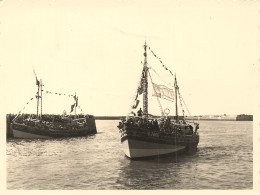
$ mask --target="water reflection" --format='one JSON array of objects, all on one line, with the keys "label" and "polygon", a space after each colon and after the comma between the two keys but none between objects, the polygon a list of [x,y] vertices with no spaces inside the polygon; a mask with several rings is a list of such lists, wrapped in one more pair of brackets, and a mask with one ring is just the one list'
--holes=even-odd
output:
[{"label": "water reflection", "polygon": [[[172,189],[176,187],[180,181],[181,176],[180,173],[187,163],[190,164],[190,158],[195,158],[188,155],[177,155],[174,154],[166,156],[149,158],[147,159],[134,160],[130,160],[126,157],[120,160],[120,169],[119,176],[116,183],[121,185],[121,189],[161,189],[168,188],[166,189],[172,188]],[[197,166],[195,164],[191,166]]]}]

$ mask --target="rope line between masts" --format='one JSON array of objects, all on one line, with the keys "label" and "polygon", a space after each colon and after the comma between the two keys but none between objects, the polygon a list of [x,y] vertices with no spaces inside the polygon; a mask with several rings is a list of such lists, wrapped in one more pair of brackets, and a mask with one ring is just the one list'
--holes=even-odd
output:
[{"label": "rope line between masts", "polygon": [[[172,72],[169,68],[165,66],[161,59],[161,58],[158,57],[153,51],[154,50],[151,50],[150,46],[146,45],[153,55],[162,65],[165,70],[168,70],[171,75],[174,76]],[[191,114],[181,94],[180,93],[179,88],[175,91],[178,91],[179,99],[180,100],[180,104],[183,110],[183,114],[184,114],[184,110],[182,106],[182,101],[189,114],[191,117]],[[176,87],[174,86],[173,86],[169,83],[165,82],[155,70],[150,66],[150,70],[151,68],[155,73],[164,83],[170,85],[168,86]],[[176,75],[175,73],[175,75],[175,78],[177,84]],[[177,97],[176,99],[176,105],[177,103]],[[194,123],[194,118],[193,121]],[[177,115],[176,116],[177,118]]]}]

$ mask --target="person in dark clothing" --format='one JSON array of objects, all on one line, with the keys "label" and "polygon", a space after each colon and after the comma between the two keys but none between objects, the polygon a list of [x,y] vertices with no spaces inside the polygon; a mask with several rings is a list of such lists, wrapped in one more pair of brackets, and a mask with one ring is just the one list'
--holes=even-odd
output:
[{"label": "person in dark clothing", "polygon": [[137,111],[139,117],[141,117],[143,114],[143,112],[141,108]]}]

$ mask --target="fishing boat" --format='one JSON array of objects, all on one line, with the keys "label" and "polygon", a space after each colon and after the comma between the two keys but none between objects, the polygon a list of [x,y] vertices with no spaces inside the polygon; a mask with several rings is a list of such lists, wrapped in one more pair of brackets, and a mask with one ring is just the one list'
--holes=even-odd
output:
[{"label": "fishing boat", "polygon": [[[97,133],[94,115],[82,114],[77,114],[76,111],[77,107],[81,109],[78,104],[78,97],[75,92],[75,95],[67,95],[74,99],[75,103],[71,107],[71,112],[75,111],[74,115],[70,114],[68,115],[64,109],[63,114],[59,115],[47,114],[42,114],[42,99],[43,97],[42,80],[39,81],[36,76],[36,85],[38,86],[38,90],[36,94],[37,104],[37,114],[26,114],[19,112],[16,116],[7,115],[7,131],[9,135],[8,137],[30,139],[35,139],[71,137],[85,136]],[[47,93],[61,95],[61,93],[53,93],[49,91],[45,91]],[[39,114],[39,105],[41,109]],[[24,106],[23,110],[26,108]],[[33,100],[34,98],[29,99]],[[28,104],[29,102],[25,103]]]},{"label": "fishing boat", "polygon": [[[141,77],[129,113],[126,117],[121,119],[118,126],[121,137],[121,142],[125,155],[131,159],[154,156],[162,155],[179,152],[196,152],[199,141],[199,132],[198,134],[199,124],[192,121],[188,122],[185,118],[185,110],[183,105],[186,105],[181,95],[177,82],[176,74],[172,73],[155,54],[145,42],[144,47],[144,59]],[[153,55],[157,58],[162,65],[164,69],[168,71],[174,83],[171,88],[165,85],[160,85],[155,83],[150,73],[152,69],[151,65],[147,61],[147,50],[149,49]],[[161,116],[151,115],[148,111],[149,100],[148,95],[148,86],[151,85],[154,97],[156,97]],[[173,103],[175,108],[175,116],[169,117],[170,109],[169,107],[163,108],[161,102],[162,98],[165,101],[169,101]],[[178,116],[178,104],[180,104],[183,112],[183,116]],[[142,100],[143,106],[138,111],[138,106]],[[133,112],[137,110],[138,116]]]}]

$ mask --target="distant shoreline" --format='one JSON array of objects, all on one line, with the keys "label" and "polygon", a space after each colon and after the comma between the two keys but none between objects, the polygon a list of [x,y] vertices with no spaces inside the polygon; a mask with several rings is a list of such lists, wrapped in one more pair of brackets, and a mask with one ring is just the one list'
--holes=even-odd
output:
[{"label": "distant shoreline", "polygon": [[[193,116],[189,116],[185,117],[185,120],[194,120],[198,121],[202,120],[211,121],[253,121],[253,115],[247,115],[241,114],[243,115],[230,115],[220,116],[216,115],[212,116],[212,115]],[[95,116],[93,117],[97,120],[121,120],[119,119],[124,118],[127,116]],[[183,120],[183,116],[179,116],[179,120]],[[176,117],[174,116],[168,116],[173,119]],[[156,118],[160,118],[160,116],[153,116]],[[5,115],[7,116],[11,115],[9,114]]]},{"label": "distant shoreline", "polygon": [[[186,120],[195,120],[200,121],[198,120],[214,121],[237,121],[236,118],[221,119],[215,118],[201,118],[203,117],[197,118],[198,117],[194,118],[196,117],[193,118],[187,117]],[[94,116],[96,120],[120,120],[121,118],[125,118],[125,116]]]}]

